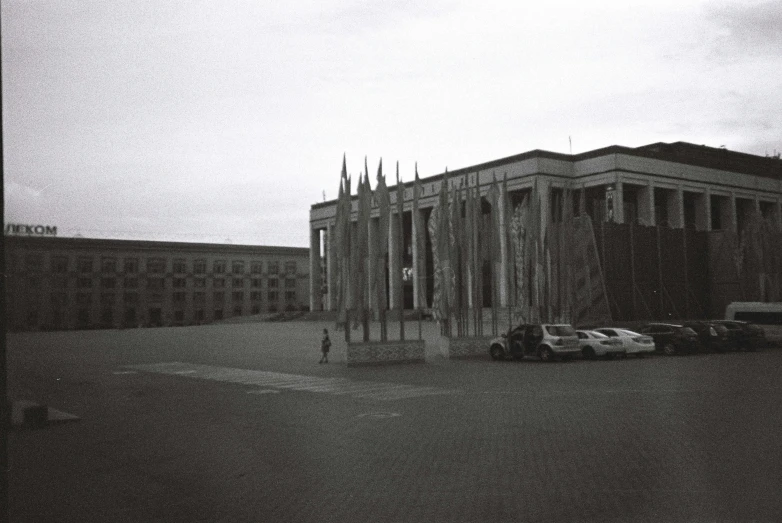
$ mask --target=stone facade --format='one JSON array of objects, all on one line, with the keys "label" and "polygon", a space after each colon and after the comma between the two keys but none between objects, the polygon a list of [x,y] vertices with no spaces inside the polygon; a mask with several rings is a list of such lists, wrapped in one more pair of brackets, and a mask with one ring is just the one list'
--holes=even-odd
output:
[{"label": "stone facade", "polygon": [[400,363],[425,363],[425,340],[397,340],[384,342],[379,341],[359,342],[347,343],[346,360],[348,366],[393,364]]}]

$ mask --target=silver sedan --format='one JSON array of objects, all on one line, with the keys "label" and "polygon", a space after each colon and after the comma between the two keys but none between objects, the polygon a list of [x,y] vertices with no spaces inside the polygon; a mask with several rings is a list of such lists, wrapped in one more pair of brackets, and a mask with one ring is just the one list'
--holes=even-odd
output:
[{"label": "silver sedan", "polygon": [[655,352],[655,345],[652,337],[640,334],[636,332],[625,329],[617,328],[599,328],[594,330],[611,338],[620,340],[624,348],[626,354],[631,354],[641,358],[646,354],[650,354]]},{"label": "silver sedan", "polygon": [[578,336],[583,358],[586,359],[595,359],[598,357],[604,357],[607,359],[612,359],[619,355],[623,355],[625,350],[621,342],[618,340],[597,332],[586,330],[576,330]]}]

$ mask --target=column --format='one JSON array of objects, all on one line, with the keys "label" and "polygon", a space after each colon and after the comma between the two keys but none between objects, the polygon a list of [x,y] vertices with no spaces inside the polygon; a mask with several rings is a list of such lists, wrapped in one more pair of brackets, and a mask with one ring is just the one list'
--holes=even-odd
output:
[{"label": "column", "polygon": [[[503,213],[499,213],[498,220],[499,227],[500,259],[498,264],[499,268],[498,276],[499,280],[498,284],[499,304],[503,307],[507,306],[509,302],[508,254],[507,235],[502,233],[506,230],[505,217]],[[548,195],[541,194],[541,217],[548,217],[549,207],[547,198]],[[541,228],[546,221],[542,218]]]},{"label": "column", "polygon": [[333,311],[337,307],[336,300],[336,246],[333,240],[333,236],[335,228],[334,224],[329,223],[327,227],[326,234],[325,248],[327,271],[327,297],[326,310]]},{"label": "column", "polygon": [[654,189],[653,182],[649,180],[648,185],[639,189],[638,192],[638,216],[641,223],[648,226],[655,226],[654,194]]},{"label": "column", "polygon": [[776,203],[774,207],[774,218],[778,227],[782,230],[782,197],[777,197]]},{"label": "column", "polygon": [[703,193],[697,196],[695,202],[696,224],[696,229],[702,231],[711,231],[711,195],[710,188],[706,187]]},{"label": "column", "polygon": [[615,183],[614,194],[613,199],[614,197],[613,207],[614,205],[614,223],[624,223],[625,219],[624,214],[624,205],[623,188],[623,184],[619,175],[617,175],[617,179]]},{"label": "column", "polygon": [[389,222],[389,309],[399,309],[400,299],[399,293],[402,291],[401,278],[400,251],[402,247],[400,244],[400,235],[401,217],[392,212]]},{"label": "column", "polygon": [[321,274],[320,229],[311,229],[310,236],[310,311],[317,311],[322,310],[321,287]]},{"label": "column", "polygon": [[673,228],[684,228],[684,213],[683,192],[683,188],[680,184],[672,194],[667,195],[666,200],[667,212],[670,225]]}]

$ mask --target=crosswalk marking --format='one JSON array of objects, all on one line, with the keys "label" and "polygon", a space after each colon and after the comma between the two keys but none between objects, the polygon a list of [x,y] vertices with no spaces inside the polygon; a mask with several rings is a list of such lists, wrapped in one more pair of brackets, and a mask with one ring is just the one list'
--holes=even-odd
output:
[{"label": "crosswalk marking", "polygon": [[[177,362],[131,365],[125,367],[140,371],[172,375],[180,377],[205,379],[215,381],[262,387],[339,395],[348,395],[356,398],[388,401],[426,396],[432,396],[457,393],[460,391],[449,389],[441,389],[436,387],[365,381],[356,381],[346,378],[329,378],[214,366]],[[247,393],[262,394],[267,392],[251,391]]]}]

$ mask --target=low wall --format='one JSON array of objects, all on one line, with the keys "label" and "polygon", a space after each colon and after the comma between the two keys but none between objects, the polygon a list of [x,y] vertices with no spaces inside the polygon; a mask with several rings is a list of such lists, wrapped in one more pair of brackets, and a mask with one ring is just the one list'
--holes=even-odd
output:
[{"label": "low wall", "polygon": [[489,352],[490,342],[495,336],[454,337],[440,336],[439,344],[440,352],[445,358],[451,358],[489,357]]},{"label": "low wall", "polygon": [[348,366],[369,365],[378,365],[402,363],[425,363],[425,340],[396,340],[387,341],[351,342],[347,344],[346,355],[346,362]]}]

